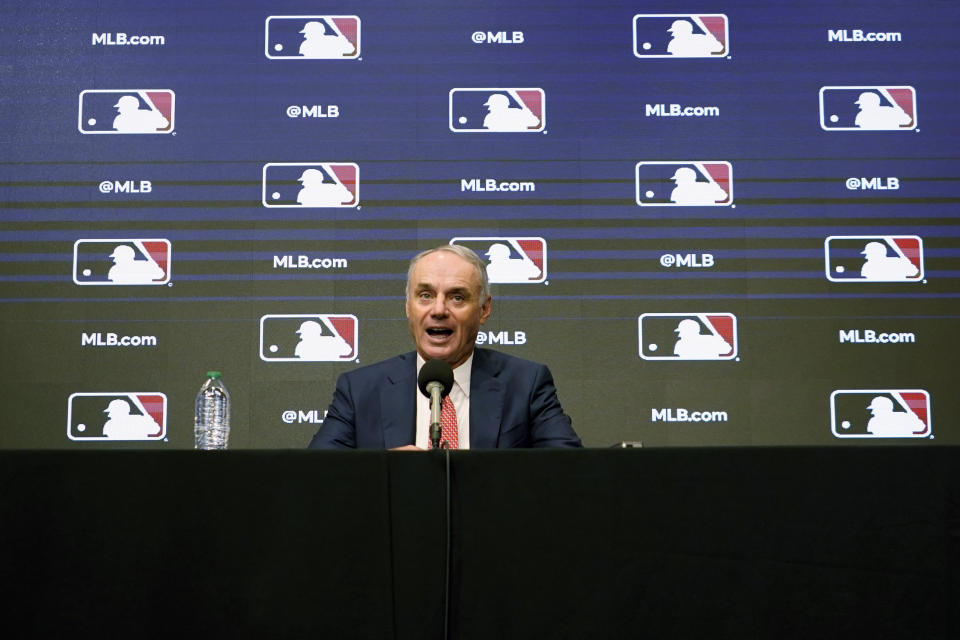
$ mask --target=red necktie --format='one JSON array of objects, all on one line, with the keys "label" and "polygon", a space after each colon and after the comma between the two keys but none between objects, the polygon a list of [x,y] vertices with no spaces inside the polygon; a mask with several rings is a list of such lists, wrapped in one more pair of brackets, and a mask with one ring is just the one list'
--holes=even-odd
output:
[{"label": "red necktie", "polygon": [[448,394],[443,400],[441,406],[441,442],[446,443],[448,449],[458,449],[458,431],[456,414],[454,406]]}]

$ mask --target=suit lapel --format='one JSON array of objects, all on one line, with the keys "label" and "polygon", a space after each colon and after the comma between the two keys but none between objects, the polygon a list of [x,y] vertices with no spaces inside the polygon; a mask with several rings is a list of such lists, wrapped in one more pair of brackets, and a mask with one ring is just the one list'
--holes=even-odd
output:
[{"label": "suit lapel", "polygon": [[380,414],[385,448],[391,448],[415,443],[416,396],[415,355],[407,353],[399,357],[397,364],[387,375],[387,380],[380,393]]},{"label": "suit lapel", "polygon": [[474,360],[471,376],[470,419],[470,449],[488,449],[497,447],[500,432],[505,390],[503,384],[497,377],[499,371],[483,349],[475,349]]}]

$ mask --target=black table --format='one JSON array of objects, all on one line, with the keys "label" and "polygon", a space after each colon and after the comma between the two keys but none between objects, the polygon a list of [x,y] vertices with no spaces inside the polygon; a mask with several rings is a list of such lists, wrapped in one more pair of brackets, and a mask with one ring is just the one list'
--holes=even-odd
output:
[{"label": "black table", "polygon": [[443,453],[270,451],[194,452],[190,451],[0,452],[0,562],[5,623],[20,625],[37,637],[63,637],[82,631],[113,637],[180,637],[186,632],[229,632],[241,637],[442,638],[447,604],[451,638],[797,638],[858,636],[932,638],[959,637],[960,449],[953,447],[878,447],[457,452],[450,454],[450,597],[446,603],[447,461]]}]

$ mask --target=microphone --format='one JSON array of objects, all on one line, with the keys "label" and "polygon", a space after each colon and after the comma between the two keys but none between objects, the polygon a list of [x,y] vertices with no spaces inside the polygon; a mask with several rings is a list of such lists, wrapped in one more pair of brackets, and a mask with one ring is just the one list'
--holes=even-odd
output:
[{"label": "microphone", "polygon": [[441,399],[448,395],[453,386],[454,380],[452,369],[446,361],[441,359],[432,359],[424,364],[418,376],[418,385],[420,392],[431,399],[430,440],[434,449],[438,449],[440,445],[441,431]]}]

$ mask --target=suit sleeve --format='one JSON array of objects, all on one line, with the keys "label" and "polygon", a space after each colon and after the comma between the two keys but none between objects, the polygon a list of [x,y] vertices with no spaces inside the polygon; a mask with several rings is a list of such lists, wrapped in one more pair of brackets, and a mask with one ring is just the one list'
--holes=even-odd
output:
[{"label": "suit sleeve", "polygon": [[529,403],[530,410],[530,447],[556,447],[569,448],[582,447],[582,442],[573,429],[571,419],[564,413],[558,397],[552,375],[546,366],[539,364]]},{"label": "suit sleeve", "polygon": [[349,378],[347,374],[342,374],[338,378],[331,405],[328,409],[322,425],[309,444],[310,449],[356,449],[356,428],[355,421],[356,415],[352,392]]}]

